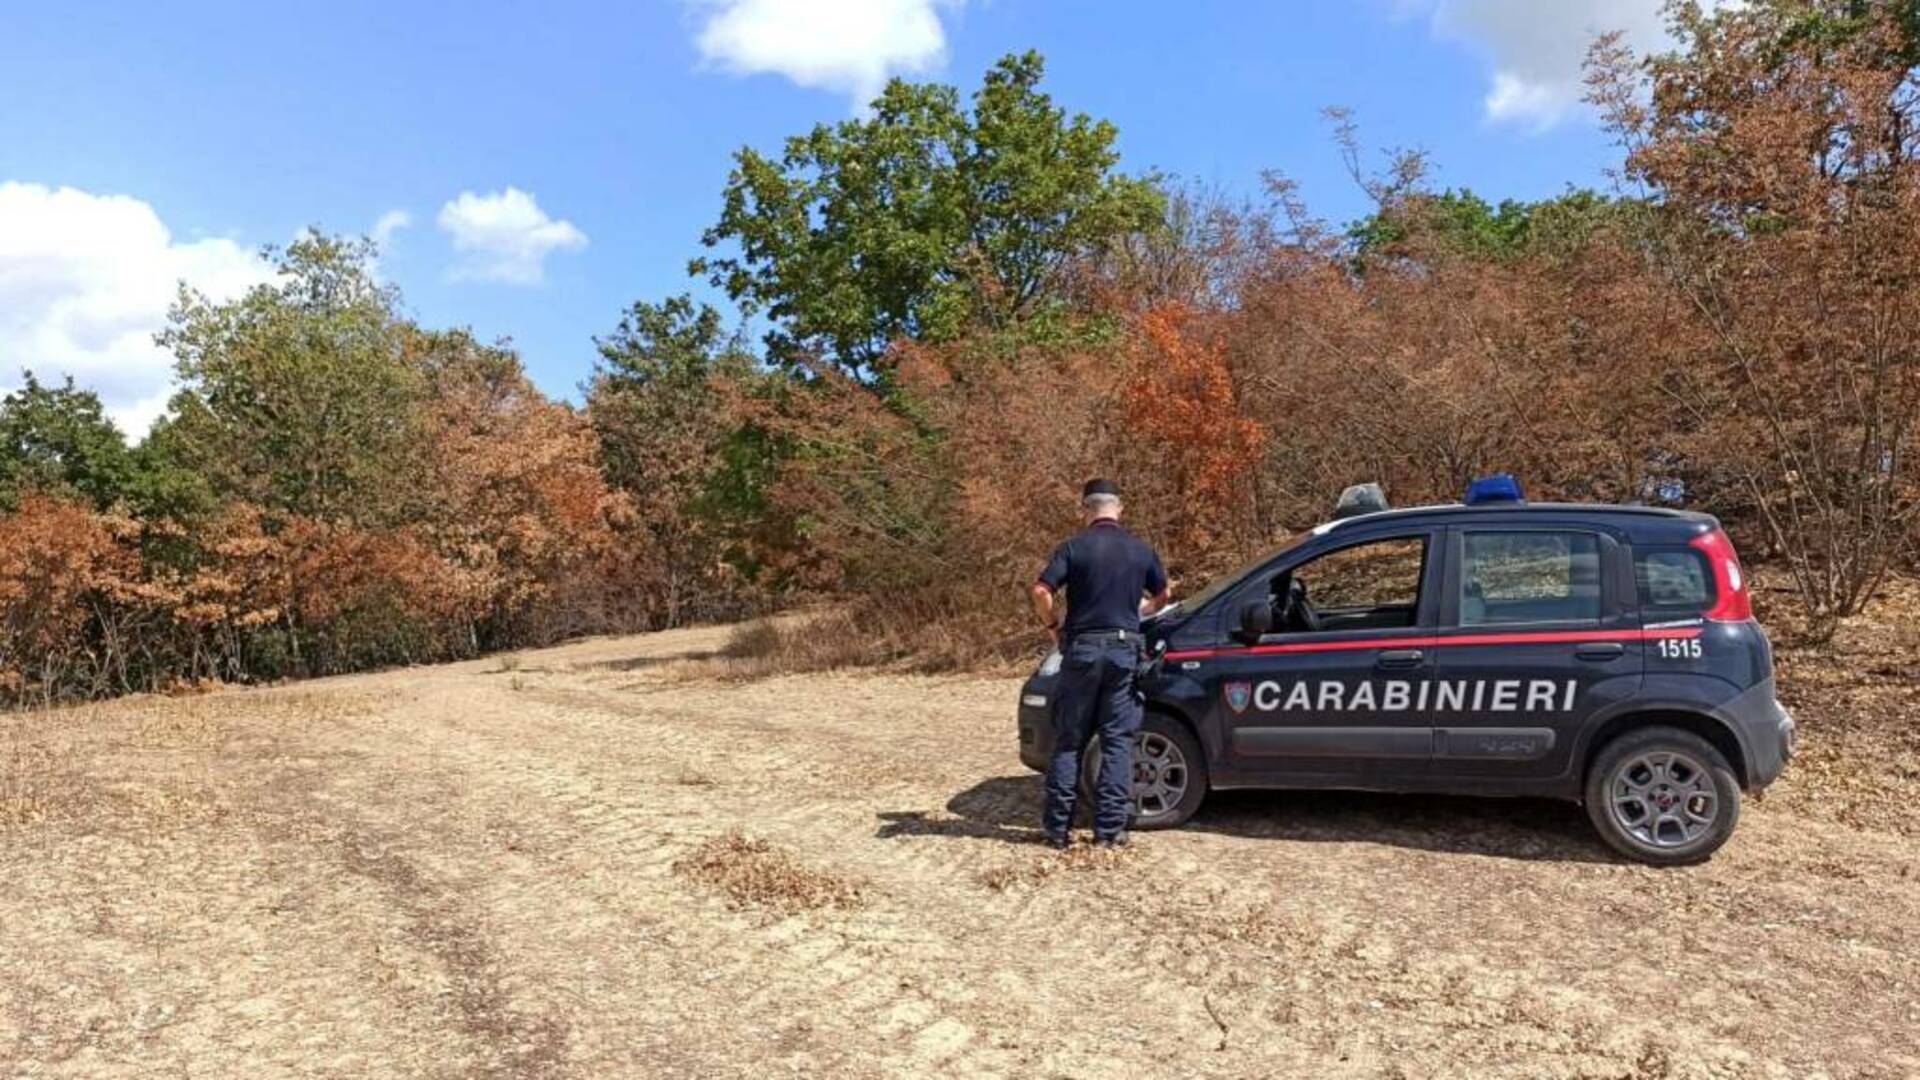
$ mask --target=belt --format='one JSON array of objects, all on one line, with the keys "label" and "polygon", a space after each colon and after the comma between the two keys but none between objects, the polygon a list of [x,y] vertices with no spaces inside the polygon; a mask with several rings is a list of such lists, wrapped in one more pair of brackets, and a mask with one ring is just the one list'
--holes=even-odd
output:
[{"label": "belt", "polygon": [[1070,641],[1087,640],[1112,640],[1123,643],[1130,642],[1138,643],[1144,640],[1142,635],[1138,632],[1119,629],[1100,629],[1079,631],[1066,635]]}]

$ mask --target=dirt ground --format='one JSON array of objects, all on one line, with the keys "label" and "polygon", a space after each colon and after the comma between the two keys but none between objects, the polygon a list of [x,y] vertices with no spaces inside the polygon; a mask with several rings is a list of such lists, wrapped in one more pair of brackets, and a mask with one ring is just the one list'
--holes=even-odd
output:
[{"label": "dirt ground", "polygon": [[1885,1077],[1920,1076],[1920,817],[1886,771],[1847,781],[1810,723],[1807,761],[1748,811],[1731,844],[1706,867],[1656,872],[1610,858],[1575,807],[1546,803],[1324,794],[1218,796],[1189,829],[1145,836],[1127,852],[1054,854],[1033,843],[1039,785],[1013,755],[1014,679],[817,675],[728,682],[689,677],[686,660],[719,648],[724,630],[587,642],[511,658],[181,699],[152,698],[0,719],[0,1074],[26,1076],[748,1076]]}]

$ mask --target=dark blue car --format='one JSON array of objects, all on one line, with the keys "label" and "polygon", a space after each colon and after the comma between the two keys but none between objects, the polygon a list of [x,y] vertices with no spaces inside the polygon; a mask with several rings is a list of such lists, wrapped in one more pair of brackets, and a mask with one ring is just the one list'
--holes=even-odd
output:
[{"label": "dark blue car", "polygon": [[[1495,501],[1370,513],[1329,523],[1149,619],[1144,630],[1155,661],[1142,679],[1147,708],[1136,763],[1137,828],[1172,828],[1190,819],[1210,789],[1320,788],[1550,797],[1581,801],[1606,842],[1631,858],[1660,865],[1702,861],[1727,840],[1738,818],[1741,793],[1772,783],[1794,751],[1794,722],[1775,697],[1770,644],[1751,613],[1749,590],[1735,551],[1716,520],[1708,515],[1652,508]],[[1050,699],[1059,658],[1055,654],[1022,687],[1018,721],[1021,759],[1041,770],[1051,749]]]}]

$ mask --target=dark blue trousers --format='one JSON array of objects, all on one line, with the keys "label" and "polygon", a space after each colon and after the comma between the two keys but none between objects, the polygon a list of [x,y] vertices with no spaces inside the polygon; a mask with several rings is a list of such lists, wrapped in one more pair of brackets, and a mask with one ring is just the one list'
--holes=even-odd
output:
[{"label": "dark blue trousers", "polygon": [[1134,695],[1134,675],[1141,659],[1135,644],[1108,638],[1079,638],[1066,643],[1054,703],[1054,747],[1045,780],[1044,830],[1051,836],[1065,836],[1073,818],[1083,751],[1094,733],[1100,736],[1101,758],[1095,792],[1094,832],[1097,838],[1109,838],[1126,828],[1133,805],[1133,752],[1142,717],[1141,703]]}]

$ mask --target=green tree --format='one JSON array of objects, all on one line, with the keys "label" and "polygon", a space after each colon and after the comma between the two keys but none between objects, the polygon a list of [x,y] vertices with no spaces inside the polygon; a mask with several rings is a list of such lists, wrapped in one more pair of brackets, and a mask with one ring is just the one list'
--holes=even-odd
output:
[{"label": "green tree", "polygon": [[1529,254],[1566,255],[1577,252],[1599,227],[1625,221],[1628,213],[1645,204],[1603,195],[1590,189],[1570,189],[1562,195],[1534,202],[1506,199],[1494,206],[1468,189],[1436,193],[1415,191],[1399,195],[1376,213],[1348,226],[1348,238],[1362,264],[1373,258],[1420,257],[1441,254],[1508,262]]},{"label": "green tree", "polygon": [[649,535],[667,625],[723,614],[731,600],[728,571],[753,569],[743,541],[764,515],[779,448],[757,427],[731,410],[732,396],[769,393],[776,378],[759,370],[738,335],[726,333],[719,312],[682,294],[658,303],[636,302],[612,334],[596,341],[600,355],[588,393],[588,414],[600,441],[602,466],[610,483],[629,494]]},{"label": "green tree", "polygon": [[398,296],[375,281],[370,270],[373,245],[310,233],[285,249],[267,252],[277,263],[278,278],[227,304],[184,289],[159,340],[175,352],[180,383],[163,440],[173,458],[204,476],[217,496],[242,499],[272,510],[369,525],[399,520],[415,493],[409,481],[415,474],[422,372],[404,357],[403,322],[394,314]]},{"label": "green tree", "polygon": [[104,511],[127,498],[134,487],[138,465],[121,432],[104,413],[97,393],[76,388],[70,376],[62,385],[47,386],[29,372],[23,372],[23,385],[0,401],[0,508],[15,510],[21,493],[35,490],[82,496]]},{"label": "green tree", "polygon": [[720,220],[702,236],[707,248],[731,247],[734,253],[695,259],[691,265],[750,313],[764,311],[774,324],[766,339],[773,360],[790,364],[816,355],[859,377],[883,377],[884,351],[897,336],[932,342],[952,337],[971,324],[1005,327],[1043,311],[1063,264],[1116,239],[1156,225],[1164,202],[1154,178],[1117,174],[1114,125],[1076,113],[1071,119],[1039,88],[1045,65],[1037,53],[1007,56],[989,70],[968,111],[952,86],[892,81],[874,102],[871,114],[789,139],[778,161],[743,147],[727,183]]},{"label": "green tree", "polygon": [[603,467],[611,483],[630,492],[680,487],[712,467],[703,452],[711,450],[721,427],[719,392],[713,381],[723,374],[746,374],[753,362],[736,337],[725,334],[719,312],[682,294],[659,303],[635,302],[612,334],[595,340],[600,354],[588,395],[596,429],[601,433]]}]

